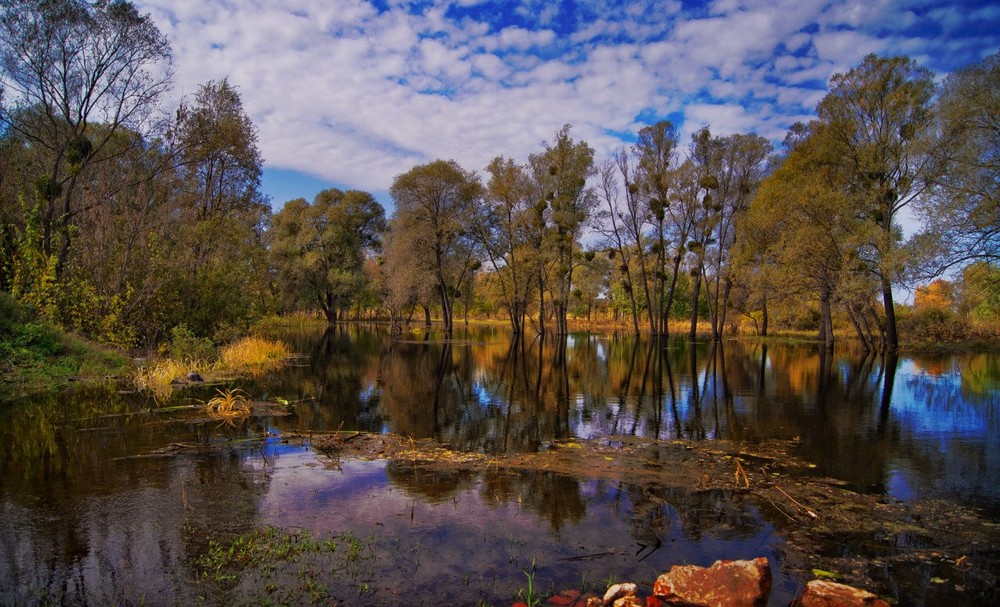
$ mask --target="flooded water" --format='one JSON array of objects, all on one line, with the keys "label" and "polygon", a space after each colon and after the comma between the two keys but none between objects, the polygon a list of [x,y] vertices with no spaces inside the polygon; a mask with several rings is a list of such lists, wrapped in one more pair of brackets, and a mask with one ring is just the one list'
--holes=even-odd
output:
[{"label": "flooded water", "polygon": [[[383,328],[349,326],[323,332],[298,332],[284,337],[304,357],[275,375],[237,384],[257,400],[288,400],[290,414],[232,427],[208,421],[187,406],[210,398],[213,388],[181,392],[165,403],[144,395],[97,388],[0,407],[0,604],[298,604],[309,603],[509,605],[530,585],[543,595],[566,588],[603,588],[609,580],[651,581],[670,565],[768,556],[776,577],[770,605],[786,605],[807,578],[781,569],[779,522],[752,508],[734,506],[724,491],[693,492],[671,487],[645,488],[539,472],[428,473],[379,461],[332,460],[314,452],[307,441],[282,438],[307,431],[370,430],[437,439],[454,449],[494,453],[544,450],[558,440],[636,435],[664,439],[760,441],[767,438],[798,439],[799,455],[856,490],[902,499],[945,498],[1000,516],[1000,355],[979,353],[885,359],[841,349],[827,357],[810,344],[670,342],[659,348],[630,336],[572,335],[564,341],[514,341],[501,329],[473,329],[449,343],[416,332],[393,342]],[[214,538],[235,537],[262,528],[301,538],[336,539],[352,551],[336,554],[313,550],[277,568],[256,566],[222,584],[206,581],[204,558]],[[903,605],[935,604],[928,571],[887,572],[880,592],[889,592]]]}]

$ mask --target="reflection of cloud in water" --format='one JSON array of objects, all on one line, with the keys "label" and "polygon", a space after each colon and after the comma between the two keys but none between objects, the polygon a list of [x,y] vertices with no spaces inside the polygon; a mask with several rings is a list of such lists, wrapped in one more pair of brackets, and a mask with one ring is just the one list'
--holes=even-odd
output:
[{"label": "reflection of cloud in water", "polygon": [[[659,489],[652,495],[616,481],[583,481],[546,472],[516,473],[496,470],[480,472],[426,472],[405,464],[341,460],[339,469],[326,465],[326,459],[306,449],[297,454],[287,453],[272,463],[269,490],[260,503],[262,522],[286,528],[305,528],[320,536],[334,536],[349,532],[370,542],[378,557],[370,565],[374,578],[387,587],[412,589],[417,603],[426,592],[446,592],[434,599],[441,604],[475,604],[483,587],[488,589],[487,603],[507,600],[525,581],[522,571],[537,562],[536,583],[546,589],[578,587],[584,578],[592,582],[614,575],[623,579],[653,579],[657,573],[679,563],[711,564],[716,559],[750,558],[763,555],[776,559],[771,527],[754,512],[738,509],[726,495]],[[795,585],[776,568],[776,596],[790,599]]]}]

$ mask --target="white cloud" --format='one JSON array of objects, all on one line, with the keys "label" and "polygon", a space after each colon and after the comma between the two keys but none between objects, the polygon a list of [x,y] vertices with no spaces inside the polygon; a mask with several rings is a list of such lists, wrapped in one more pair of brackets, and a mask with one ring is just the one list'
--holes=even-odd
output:
[{"label": "white cloud", "polygon": [[[137,0],[141,11],[149,11],[173,45],[177,95],[192,95],[204,81],[226,77],[240,89],[246,111],[259,129],[260,145],[268,167],[300,170],[340,184],[384,193],[395,175],[435,158],[454,158],[467,168],[480,170],[497,154],[524,160],[565,123],[574,124],[573,137],[586,140],[602,155],[623,144],[614,133],[634,131],[644,125],[636,116],[682,116],[685,136],[706,122],[718,133],[753,130],[779,142],[787,125],[810,117],[823,92],[815,85],[856,64],[868,51],[905,52],[928,62],[944,56],[980,57],[996,49],[997,34],[963,35],[973,12],[981,22],[1000,19],[995,6],[970,11],[926,10],[915,1],[795,0],[719,0],[704,8],[685,8],[680,2],[581,0],[565,15],[563,3],[525,0],[511,13],[487,0],[434,1],[419,11],[394,0],[381,10],[365,0],[258,0],[237,3],[220,0]],[[905,34],[903,23],[918,31],[926,22],[957,37],[946,40]],[[454,10],[470,8],[461,19],[453,19]]]}]

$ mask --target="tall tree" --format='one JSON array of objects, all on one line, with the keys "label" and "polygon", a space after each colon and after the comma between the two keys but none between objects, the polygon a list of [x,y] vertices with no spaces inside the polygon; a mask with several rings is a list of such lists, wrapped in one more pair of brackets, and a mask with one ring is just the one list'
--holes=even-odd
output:
[{"label": "tall tree", "polygon": [[713,339],[720,340],[725,324],[734,277],[731,266],[732,249],[737,241],[737,227],[740,219],[746,212],[765,174],[769,156],[773,149],[769,141],[757,134],[735,134],[721,138],[716,138],[713,146],[718,152],[717,165],[715,169],[718,185],[715,194],[716,227],[711,239],[708,256],[712,266],[711,280],[706,280],[709,307],[712,324]]},{"label": "tall tree", "polygon": [[34,179],[39,209],[41,255],[54,256],[56,278],[62,274],[71,249],[76,218],[85,209],[77,202],[77,180],[90,165],[108,159],[108,144],[125,130],[133,135],[134,145],[140,145],[160,98],[169,86],[171,78],[169,44],[148,15],[140,15],[131,2],[121,0],[90,3],[82,0],[13,0],[4,3],[0,17],[0,130],[12,133],[44,154]]},{"label": "tall tree", "polygon": [[844,274],[856,265],[853,253],[859,240],[858,222],[854,217],[844,172],[829,160],[831,145],[828,134],[821,125],[813,123],[809,137],[793,148],[779,168],[764,181],[746,213],[739,218],[740,238],[735,252],[736,263],[744,272],[755,271],[766,275],[770,287],[787,298],[819,300],[820,304],[820,340],[829,349],[833,348],[832,311]]},{"label": "tall tree", "polygon": [[[674,288],[676,284],[677,263],[671,272],[667,272],[670,223],[667,214],[672,186],[672,166],[679,135],[671,121],[660,121],[640,130],[632,151],[637,163],[637,180],[648,216],[654,228],[652,249],[655,255],[652,267],[654,278],[652,288],[655,318],[652,322],[653,332],[665,335],[669,332],[667,322]],[[667,287],[668,275],[671,285]]]},{"label": "tall tree", "polygon": [[639,335],[639,305],[634,288],[635,280],[633,276],[632,259],[636,246],[630,234],[628,212],[629,206],[623,207],[621,201],[621,189],[617,179],[618,169],[615,160],[610,159],[601,164],[599,171],[599,190],[605,206],[596,216],[597,222],[597,229],[604,237],[603,243],[610,261],[615,261],[617,279],[612,281],[622,291],[630,306],[630,312],[634,333]]},{"label": "tall tree", "polygon": [[337,322],[339,312],[347,307],[355,295],[362,292],[366,281],[363,262],[379,247],[381,234],[386,228],[384,209],[368,192],[355,191],[344,192],[338,189],[328,189],[318,193],[311,205],[302,199],[290,200],[274,217],[271,229],[271,256],[277,271],[281,290],[293,305],[320,308],[330,323]]},{"label": "tall tree", "polygon": [[918,206],[927,227],[921,239],[921,244],[935,243],[937,255],[931,267],[933,273],[976,259],[1000,259],[1000,53],[995,53],[982,61],[955,72],[947,78],[936,105],[940,138],[934,149],[934,156],[939,168],[934,194]]},{"label": "tall tree", "polygon": [[428,164],[417,166],[395,178],[390,191],[396,206],[396,212],[392,220],[392,230],[410,234],[414,267],[427,273],[433,278],[441,307],[445,333],[450,334],[453,327],[453,302],[479,265],[469,223],[475,216],[476,203],[482,192],[482,186],[476,174],[463,170],[455,161],[436,160]]},{"label": "tall tree", "polygon": [[531,244],[531,230],[534,219],[534,205],[531,198],[532,190],[528,173],[524,167],[509,159],[495,157],[486,168],[490,176],[485,189],[477,219],[472,226],[473,233],[488,258],[514,333],[519,334],[523,333],[533,279],[537,274],[536,266],[539,262],[537,251]]},{"label": "tall tree", "polygon": [[929,141],[933,125],[931,103],[935,88],[931,72],[909,58],[867,55],[858,67],[832,77],[830,91],[818,106],[819,117],[826,124],[836,148],[836,161],[849,172],[851,189],[859,215],[876,228],[867,247],[871,261],[870,270],[880,281],[885,312],[886,347],[892,352],[899,348],[892,288],[901,275],[902,265],[898,216],[901,210],[925,193],[933,178]]},{"label": "tall tree", "polygon": [[551,210],[547,234],[548,250],[552,264],[552,276],[550,291],[555,317],[557,334],[564,335],[568,333],[567,316],[571,292],[574,265],[579,261],[577,253],[578,240],[596,202],[594,192],[587,186],[587,179],[594,174],[594,150],[584,141],[575,141],[570,135],[570,125],[565,125],[556,134],[554,141],[546,144],[543,152],[532,155],[529,160],[539,190],[544,193],[544,199]]},{"label": "tall tree", "polygon": [[264,235],[271,218],[270,205],[260,189],[262,157],[258,147],[256,129],[244,111],[238,91],[226,79],[201,86],[192,105],[182,104],[173,136],[178,165],[174,196],[182,219],[181,228],[169,237],[176,253],[173,260],[178,322],[186,322],[191,328],[204,333],[212,331],[228,319],[246,317],[236,309],[263,311],[270,283]]}]

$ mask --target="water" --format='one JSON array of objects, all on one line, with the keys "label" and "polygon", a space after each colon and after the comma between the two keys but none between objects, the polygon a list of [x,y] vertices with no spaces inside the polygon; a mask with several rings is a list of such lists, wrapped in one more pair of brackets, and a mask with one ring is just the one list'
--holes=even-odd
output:
[{"label": "water", "polygon": [[[440,440],[455,449],[497,453],[540,450],[561,439],[632,435],[670,439],[754,441],[798,438],[800,455],[856,490],[907,500],[941,496],[1000,517],[1000,355],[961,354],[884,359],[842,349],[826,357],[810,344],[782,345],[729,341],[717,346],[672,341],[662,350],[630,336],[572,335],[562,348],[552,341],[515,342],[501,329],[476,329],[447,344],[419,333],[393,343],[382,328],[343,327],[326,333],[301,332],[285,336],[305,357],[276,375],[239,384],[255,398],[292,400],[289,416],[259,419],[239,428],[206,421],[196,412],[175,407],[206,401],[213,389],[187,391],[159,404],[142,395],[97,388],[4,406],[0,420],[0,604],[70,603],[75,604],[187,604],[205,597],[210,603],[353,599],[366,604],[510,604],[530,578],[546,591],[601,585],[606,578],[648,581],[672,565],[768,555],[776,575],[771,605],[787,604],[805,578],[780,568],[778,524],[757,510],[735,507],[724,492],[693,492],[665,486],[651,492],[621,484],[538,472],[424,473],[382,462],[331,461],[300,441],[281,439],[294,431],[373,430]],[[212,537],[231,537],[265,525],[324,538],[356,534],[369,555],[334,571],[321,559],[305,559],[270,580],[246,577],[233,588],[218,589],[201,581],[196,561]],[[929,584],[891,579],[901,604],[920,604]]]}]

